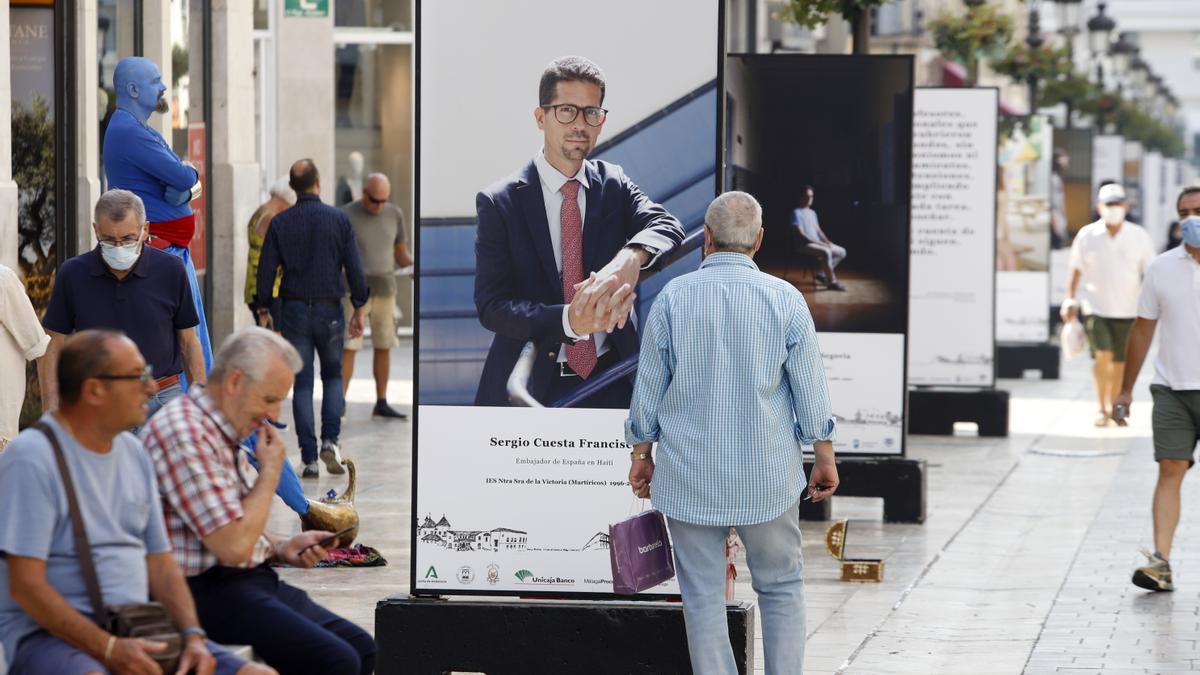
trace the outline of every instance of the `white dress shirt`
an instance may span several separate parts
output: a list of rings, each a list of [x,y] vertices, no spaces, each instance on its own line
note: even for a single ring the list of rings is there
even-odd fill
[[[1103,220],[1088,224],[1078,232],[1071,247],[1069,261],[1069,269],[1082,271],[1078,292],[1084,314],[1108,318],[1132,319],[1137,316],[1139,295],[1144,274],[1154,256],[1154,246],[1145,229],[1128,221],[1124,222],[1114,236],[1110,235]]]
[[[1200,390],[1200,312],[1200,265],[1182,245],[1155,257],[1147,270],[1138,305],[1138,316],[1157,321],[1157,330],[1160,336],[1153,382],[1175,390]]]
[[[583,164],[573,177],[567,177],[551,165],[540,150],[535,156],[534,161],[539,175],[552,247],[558,272],[561,280],[562,270],[562,237],[561,214],[563,196],[560,191],[563,185],[570,180],[578,181],[582,186],[577,193],[578,206],[581,219],[581,235],[586,223],[586,190],[589,185],[587,175]],[[610,349],[606,343],[607,333],[600,332],[589,335],[579,335],[572,330],[568,315],[569,303],[563,309],[562,319],[564,331],[569,337],[578,340],[594,339],[598,357],[602,356]],[[565,343],[559,351],[558,362],[566,362]]]

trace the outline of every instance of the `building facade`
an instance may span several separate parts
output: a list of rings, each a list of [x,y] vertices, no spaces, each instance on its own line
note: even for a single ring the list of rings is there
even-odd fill
[[[102,163],[103,134],[116,100],[112,79],[117,62],[128,56],[143,56],[158,64],[168,89],[170,111],[149,120],[178,154],[201,169],[205,198],[193,204],[199,225],[192,246],[214,344],[253,320],[243,301],[249,217],[266,198],[266,188],[299,158],[313,158],[322,174],[322,198],[331,204],[348,171],[346,156],[355,150],[364,156],[364,174],[382,170],[392,179],[392,201],[412,215],[412,155],[413,9],[411,0],[0,0],[0,50],[7,66],[0,69],[0,262],[18,271],[38,312],[45,310],[57,268],[64,260],[94,247],[91,210],[106,186]],[[411,326],[411,281],[401,278],[399,306]],[[36,416],[39,390],[31,385],[23,421]]]

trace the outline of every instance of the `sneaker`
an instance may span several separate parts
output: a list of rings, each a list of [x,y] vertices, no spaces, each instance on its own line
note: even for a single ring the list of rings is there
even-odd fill
[[[310,463],[305,463],[302,472],[302,478],[315,478],[319,477],[319,470],[317,462],[308,462]]]
[[[1141,553],[1147,557],[1149,564],[1137,568],[1132,577],[1132,583],[1141,588],[1153,591],[1174,591],[1171,568],[1168,561],[1157,552],[1151,553],[1144,550]]]
[[[372,412],[372,416],[405,420],[408,418],[406,414],[401,413],[390,407],[385,399],[380,399],[376,403]]]
[[[342,459],[340,453],[340,448],[336,442],[329,440],[323,440],[319,455],[320,459],[324,462],[328,473],[333,474],[344,474],[345,470],[341,463]]]

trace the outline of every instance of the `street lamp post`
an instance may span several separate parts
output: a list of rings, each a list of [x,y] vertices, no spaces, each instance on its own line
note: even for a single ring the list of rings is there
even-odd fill
[[[1097,83],[1102,89],[1104,85],[1104,76],[1102,59],[1107,53],[1112,40],[1112,35],[1116,28],[1116,22],[1105,13],[1107,2],[1100,2],[1097,7],[1098,13],[1087,21],[1086,25],[1089,35],[1089,45],[1096,65]]]
[[[1082,0],[1054,0],[1058,33],[1063,37],[1069,62],[1074,66],[1074,44],[1075,38],[1080,32],[1079,28],[1082,14]],[[1065,108],[1065,127],[1069,130],[1072,126],[1072,118],[1073,114],[1072,103],[1069,99],[1064,102]]]
[[[1031,57],[1043,44],[1043,39],[1040,33],[1040,18],[1036,4],[1031,3],[1030,9],[1026,43],[1029,48]],[[1029,111],[1031,115],[1036,114],[1038,107],[1038,89],[1039,81],[1037,75],[1033,73],[1031,68],[1031,73],[1028,77],[1029,95]]]

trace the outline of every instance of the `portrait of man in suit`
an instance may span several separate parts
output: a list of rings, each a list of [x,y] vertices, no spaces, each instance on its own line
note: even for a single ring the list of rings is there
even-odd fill
[[[474,300],[482,326],[494,333],[475,399],[475,405],[508,406],[507,381],[525,343],[535,342],[536,355],[527,390],[546,406],[638,351],[638,337],[632,317],[638,276],[679,245],[684,235],[682,224],[658,204],[651,201],[617,164],[586,159],[598,140],[608,113],[603,107],[606,88],[604,73],[592,62],[576,55],[557,58],[542,73],[534,119],[544,136],[542,148],[516,173],[477,193],[476,270]],[[631,378],[621,378],[583,400],[581,408],[627,408],[632,391]]]

